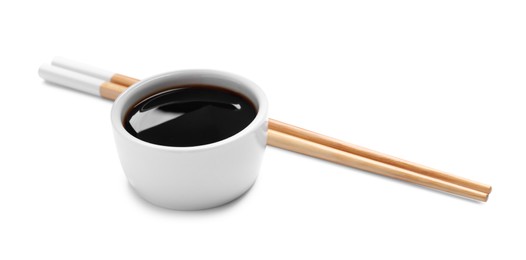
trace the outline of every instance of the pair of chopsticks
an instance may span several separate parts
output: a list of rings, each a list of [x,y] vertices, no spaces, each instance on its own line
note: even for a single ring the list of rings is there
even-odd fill
[[[491,186],[449,174],[371,150],[278,121],[273,119],[268,119],[268,137],[267,144],[276,147],[314,157],[386,176],[457,195],[480,201],[486,201],[491,191]],[[116,99],[118,95],[140,80],[130,77],[63,58],[55,57],[51,65],[45,64],[40,67],[39,73],[42,78],[53,83],[65,86],[112,100]]]

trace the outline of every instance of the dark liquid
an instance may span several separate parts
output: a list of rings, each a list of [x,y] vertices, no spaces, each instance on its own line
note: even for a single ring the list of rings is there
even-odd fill
[[[249,125],[256,116],[257,112],[253,104],[246,98],[236,93],[217,87],[202,85],[189,85],[165,91],[147,98],[136,105],[127,113],[124,122],[125,129],[132,135],[144,141],[155,144],[167,146],[183,147],[203,145],[213,143],[235,135]]]

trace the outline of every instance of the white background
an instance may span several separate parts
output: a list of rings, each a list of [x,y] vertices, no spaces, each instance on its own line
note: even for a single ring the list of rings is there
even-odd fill
[[[425,259],[525,259],[526,103],[526,9],[524,1],[305,1],[149,1],[3,1],[0,5],[1,136],[0,191],[0,259]],[[171,70],[201,68],[230,71],[256,81],[269,96],[270,117],[492,185],[494,189],[488,203],[478,203],[269,147],[257,182],[250,192],[240,199],[220,208],[196,212],[180,212],[157,208],[138,198],[128,185],[119,164],[112,137],[109,115],[112,102],[44,83],[36,74],[39,64],[50,61],[56,54],[140,78]]]

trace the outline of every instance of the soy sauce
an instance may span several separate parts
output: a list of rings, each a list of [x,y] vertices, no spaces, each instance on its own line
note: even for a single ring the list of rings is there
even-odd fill
[[[162,92],[149,97],[141,101],[128,112],[124,121],[124,127],[130,134],[143,141],[163,146],[184,147],[204,145],[216,142],[232,136],[244,129],[252,122],[257,113],[256,108],[247,98],[237,93],[217,87],[204,85],[187,85]]]

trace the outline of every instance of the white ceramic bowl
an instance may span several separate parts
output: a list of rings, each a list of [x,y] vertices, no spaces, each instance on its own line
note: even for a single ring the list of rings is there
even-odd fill
[[[111,112],[111,119],[117,148],[122,167],[131,185],[142,198],[156,205],[167,208],[181,210],[196,210],[214,207],[224,204],[238,197],[250,189],[257,177],[266,145],[267,119],[267,100],[262,90],[256,85],[247,79],[228,73],[210,70],[185,70],[166,73],[143,80],[132,86],[117,98]],[[129,109],[140,101],[156,93],[179,86],[189,84],[204,84],[222,87],[241,94],[250,99],[257,109],[257,114],[254,120],[244,129],[235,135],[221,141],[205,145],[190,147],[173,147],[157,145],[143,141],[129,134],[123,127],[123,120]]]

